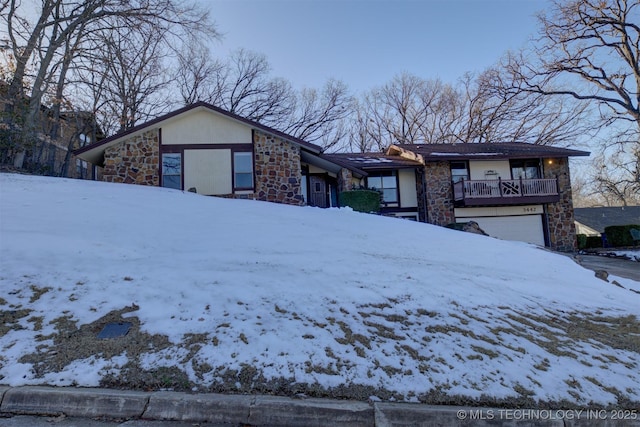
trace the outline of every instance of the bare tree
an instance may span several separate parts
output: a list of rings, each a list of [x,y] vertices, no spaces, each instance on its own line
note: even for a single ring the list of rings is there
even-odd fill
[[[499,65],[489,68],[474,78],[467,74],[463,80],[464,93],[462,106],[463,117],[456,121],[455,139],[460,142],[525,142],[543,145],[551,144],[562,145],[570,145],[580,136],[593,130],[589,122],[584,120],[588,112],[588,104],[583,102],[573,102],[569,99],[543,96],[542,94],[513,89],[519,83],[513,80],[513,76]]]
[[[156,32],[151,31],[142,33],[138,30],[133,32],[125,30],[121,32],[109,32],[100,37],[99,61],[100,73],[106,77],[101,83],[103,100],[101,113],[109,117],[117,120],[117,127],[111,129],[117,132],[121,132],[164,112],[168,110],[167,94],[162,92],[169,84],[168,74],[162,64],[163,58],[167,55],[164,50],[162,37]]]
[[[591,186],[591,194],[602,200],[605,206],[617,206],[640,205],[640,144],[631,147],[631,153],[623,149],[624,145],[616,145],[616,149],[613,153],[603,150],[595,157],[592,163],[594,171],[592,178],[593,182]]]
[[[624,204],[628,194],[640,194],[636,157],[640,144],[640,4],[637,0],[575,0],[565,1],[555,0],[549,13],[540,15],[540,37],[531,51],[512,56],[508,62],[508,69],[517,84],[513,89],[523,92],[588,102],[597,109],[597,114],[592,115],[591,120],[599,126],[600,152],[594,163],[595,171],[592,181],[597,184],[593,190],[609,192],[610,198]]]
[[[541,36],[534,50],[538,61],[525,61],[524,55],[511,57],[511,70],[522,84],[521,90],[547,95],[560,95],[595,102],[607,124],[614,120],[634,121],[636,127],[640,128],[639,96],[640,92],[640,3],[636,0],[578,0],[564,1],[554,0],[551,14],[540,14],[539,19],[541,26]]]
[[[438,80],[429,80],[405,73],[395,77],[392,81],[380,88],[366,93],[359,101],[350,132],[351,145],[359,149],[372,149],[383,150],[391,144],[470,143],[515,142],[527,142],[539,144],[556,143],[566,143],[585,132],[584,123],[579,120],[585,113],[586,105],[574,105],[562,99],[551,99],[540,94],[512,91],[512,81],[505,81],[511,76],[497,67],[493,67],[476,76],[468,74],[463,77],[458,88],[443,83]]]
[[[190,85],[201,84],[200,98],[235,114],[272,126],[282,124],[285,118],[291,114],[295,100],[295,96],[290,83],[282,79],[270,77],[270,66],[267,59],[264,55],[242,49],[232,53],[228,59],[222,64],[209,60],[203,59],[202,67],[206,70],[214,72],[207,80],[202,79],[202,69],[199,76],[192,73],[192,77],[199,77],[192,81]]]
[[[391,144],[398,143],[404,144],[431,143],[442,139],[444,134],[449,133],[450,124],[453,119],[452,113],[455,109],[454,105],[458,102],[458,95],[453,88],[436,80],[427,80],[408,73],[402,73],[383,86],[365,93],[358,102],[355,120],[351,127],[352,144],[360,148],[377,149],[382,150]],[[364,142],[365,137],[370,142]]]
[[[218,60],[214,60],[211,56],[209,48],[202,44],[197,40],[193,40],[180,51],[177,56],[177,69],[175,75],[175,79],[182,103],[188,105],[199,101],[203,101],[211,103],[216,99],[216,89],[218,88],[216,78],[223,74],[223,69],[226,65]]]
[[[6,24],[6,37],[16,65],[13,71],[8,91],[9,98],[15,100],[29,99],[24,109],[20,101],[9,108],[21,107],[15,112],[22,124],[22,139],[15,148],[24,152],[36,138],[41,104],[50,85],[60,78],[54,70],[62,71],[65,67],[59,67],[60,61],[64,62],[67,55],[61,53],[71,40],[96,31],[117,30],[121,28],[153,28],[167,41],[172,37],[178,38],[195,33],[210,35],[215,33],[208,19],[208,14],[194,5],[186,5],[173,0],[133,0],[125,2],[118,0],[41,0],[38,10],[30,10],[18,0],[8,0],[3,3],[3,12],[0,17]],[[27,72],[30,66],[34,69],[34,75],[30,80]]]
[[[326,150],[335,147],[346,133],[345,120],[350,113],[352,99],[345,84],[339,81],[329,80],[322,90],[310,89],[294,90],[290,83],[284,79],[272,77],[269,62],[264,55],[242,49],[233,52],[226,61],[213,60],[206,49],[198,47],[193,54],[182,55],[177,79],[182,101],[186,104],[199,100],[211,103],[233,113],[275,128],[310,142],[320,143]]]
[[[347,133],[345,120],[351,115],[353,101],[345,84],[336,80],[328,80],[321,93],[314,89],[303,89],[297,96],[291,114],[282,122],[282,130],[296,137],[313,143],[319,142],[325,150],[335,149]]]

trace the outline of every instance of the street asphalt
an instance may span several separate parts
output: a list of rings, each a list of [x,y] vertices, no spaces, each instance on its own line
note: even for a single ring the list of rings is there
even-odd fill
[[[605,256],[593,255],[583,255],[582,254],[574,256],[574,260],[584,267],[595,271],[598,270],[602,270],[607,271],[610,275],[614,275],[635,280],[640,282],[640,262],[633,261],[619,258],[614,258]]]

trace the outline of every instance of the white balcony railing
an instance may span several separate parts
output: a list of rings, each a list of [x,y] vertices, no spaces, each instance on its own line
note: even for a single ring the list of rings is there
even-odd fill
[[[454,192],[454,198],[456,201],[468,199],[484,199],[507,198],[523,197],[552,196],[558,195],[557,179],[529,179],[507,180],[497,179],[499,180],[462,180],[453,184]]]

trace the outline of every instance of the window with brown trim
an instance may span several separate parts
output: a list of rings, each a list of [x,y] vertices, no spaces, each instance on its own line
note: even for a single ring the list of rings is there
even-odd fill
[[[234,171],[234,189],[253,189],[253,158],[252,152],[233,152],[234,160],[233,165]]]
[[[383,196],[383,203],[398,203],[398,188],[396,174],[395,170],[390,172],[372,173],[367,178],[367,188],[377,190],[381,192]]]
[[[182,153],[162,153],[162,186],[168,188],[181,189],[182,185],[181,175],[182,169],[181,165],[182,161]]]
[[[511,160],[510,163],[511,171],[512,175],[512,179],[537,179],[541,177],[540,170],[540,161],[536,159],[526,160]]]
[[[469,170],[468,165],[466,161],[461,161],[459,162],[451,162],[450,165],[451,170],[452,182],[454,183],[458,182],[462,180],[469,180]]]

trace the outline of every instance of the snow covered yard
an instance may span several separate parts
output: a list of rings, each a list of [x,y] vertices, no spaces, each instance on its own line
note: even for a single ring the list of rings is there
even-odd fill
[[[637,406],[640,399],[640,282],[613,277],[621,287],[604,282],[566,257],[527,244],[507,242],[419,223],[356,213],[346,209],[303,208],[250,201],[218,199],[166,189],[6,174],[0,174],[0,383],[12,386],[35,384],[122,387],[144,389],[168,388],[204,391],[294,393],[363,399],[376,398],[443,403],[523,404],[560,407],[598,405]],[[96,336],[107,322],[132,322],[131,332],[125,337],[100,340]]]

